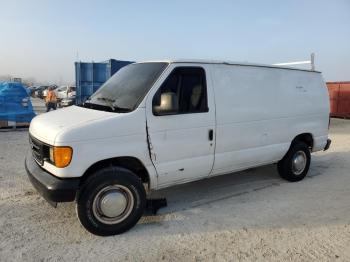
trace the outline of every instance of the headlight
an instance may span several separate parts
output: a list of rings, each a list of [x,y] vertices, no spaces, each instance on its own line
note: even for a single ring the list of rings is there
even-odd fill
[[[67,166],[70,164],[72,157],[72,151],[73,151],[71,147],[57,147],[53,146],[55,147],[50,147],[49,158],[50,156],[50,161],[57,167],[62,168]]]

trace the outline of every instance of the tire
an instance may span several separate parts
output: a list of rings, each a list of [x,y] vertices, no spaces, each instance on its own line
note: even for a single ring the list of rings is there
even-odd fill
[[[308,147],[305,143],[301,142],[297,142],[292,144],[290,148],[282,160],[279,161],[277,167],[278,167],[278,171],[281,177],[291,182],[296,182],[302,180],[306,175],[309,169],[311,160],[311,156],[310,151]]]
[[[80,222],[87,230],[93,234],[101,236],[106,236],[120,234],[132,228],[138,221],[141,217],[144,211],[146,203],[146,193],[143,185],[140,179],[134,173],[127,169],[120,167],[108,167],[100,170],[91,175],[86,181],[78,193],[76,207],[77,214]]]

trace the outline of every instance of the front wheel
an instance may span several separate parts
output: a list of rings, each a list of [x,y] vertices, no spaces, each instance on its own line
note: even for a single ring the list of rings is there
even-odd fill
[[[121,167],[109,167],[98,171],[86,180],[78,195],[76,208],[78,217],[82,225],[90,232],[97,235],[104,236],[119,234],[125,232],[136,224],[143,214],[146,202],[146,194],[141,180],[131,171]]]
[[[292,144],[289,150],[285,156],[278,163],[278,171],[281,177],[287,180],[292,182],[296,182],[302,180],[306,175],[309,169],[311,158],[310,150],[306,144],[302,142],[297,142]]]

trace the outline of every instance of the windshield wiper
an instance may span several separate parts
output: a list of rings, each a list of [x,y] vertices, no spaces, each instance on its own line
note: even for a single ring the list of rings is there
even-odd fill
[[[115,108],[113,104],[115,101],[116,100],[108,98],[102,97],[98,97],[97,100],[101,100],[105,102],[106,102],[107,105],[114,111],[115,111]]]
[[[101,100],[105,102],[106,102],[106,103],[113,111],[130,112],[131,110],[130,108],[126,108],[120,107],[115,104],[115,100],[113,99],[103,97],[99,97],[98,99],[97,97],[97,100]]]

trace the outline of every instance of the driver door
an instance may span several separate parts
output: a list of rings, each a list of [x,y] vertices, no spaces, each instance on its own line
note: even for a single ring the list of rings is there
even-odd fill
[[[149,94],[146,105],[147,125],[152,160],[158,174],[158,186],[162,187],[173,184],[181,183],[209,176],[213,166],[214,159],[215,137],[215,107],[212,90],[205,65],[197,66],[182,66],[178,64],[171,64],[162,78]]]

